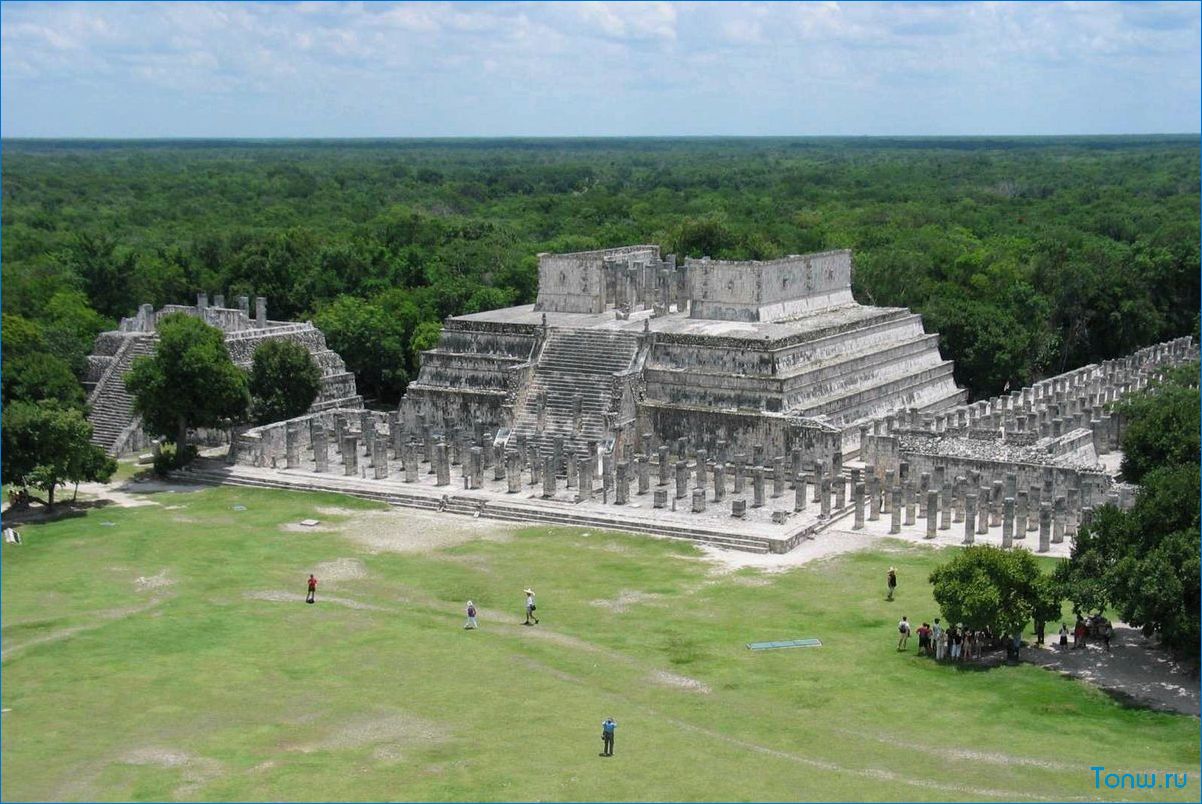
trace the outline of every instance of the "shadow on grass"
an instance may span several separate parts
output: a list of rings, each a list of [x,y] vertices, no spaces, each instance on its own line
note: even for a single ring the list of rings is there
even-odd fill
[[[53,509],[48,510],[41,507],[16,510],[4,510],[2,517],[5,524],[42,524],[86,516],[89,511],[102,509],[112,505],[114,501],[107,499],[97,499],[72,502],[66,501],[57,503]]]

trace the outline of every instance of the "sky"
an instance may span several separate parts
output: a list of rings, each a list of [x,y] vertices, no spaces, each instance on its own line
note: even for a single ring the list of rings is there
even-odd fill
[[[787,135],[1001,135],[1199,133],[1202,3],[738,3],[650,2],[622,3],[46,3],[3,2],[0,8],[0,133],[5,137],[337,137]]]

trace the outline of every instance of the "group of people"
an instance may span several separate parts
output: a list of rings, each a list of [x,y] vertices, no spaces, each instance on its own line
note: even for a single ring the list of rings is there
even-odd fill
[[[523,589],[525,596],[525,620],[523,624],[527,626],[537,625],[539,621],[536,613],[535,591],[530,588]],[[478,612],[472,600],[467,600],[466,609],[467,620],[464,626],[466,630],[478,629]],[[306,585],[307,589],[305,602],[314,605],[318,580],[314,574],[309,574]]]
[[[1073,640],[1072,649],[1086,649],[1091,632],[1102,640],[1106,650],[1110,652],[1113,633],[1113,627],[1109,620],[1097,614],[1086,620],[1078,617],[1071,632]],[[1067,648],[1070,631],[1062,621],[1059,632],[1059,645],[1061,649]]]
[[[918,649],[921,654],[934,657],[938,661],[949,659],[953,661],[966,661],[980,658],[986,649],[992,650],[997,647],[998,640],[990,628],[976,629],[967,628],[961,622],[949,627],[942,626],[940,618],[935,618],[933,624],[924,622],[914,631],[918,639]],[[904,615],[898,625],[899,634],[898,651],[906,650],[911,632],[911,625]]]

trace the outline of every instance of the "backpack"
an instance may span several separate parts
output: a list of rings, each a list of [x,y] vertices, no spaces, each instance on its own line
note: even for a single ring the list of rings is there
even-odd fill
[[[907,626],[904,624],[899,624],[898,628],[899,632],[899,633],[903,633],[903,634],[907,632]]]
[[[474,606],[468,607],[467,613],[469,617],[476,617],[476,610]]]

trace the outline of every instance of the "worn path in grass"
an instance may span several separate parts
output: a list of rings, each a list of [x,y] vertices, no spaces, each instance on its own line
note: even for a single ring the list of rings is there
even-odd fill
[[[169,505],[109,509],[26,529],[26,544],[3,549],[3,795],[5,799],[685,799],[1164,800],[1197,799],[1198,718],[1132,709],[1086,685],[1030,666],[956,670],[894,649],[894,623],[903,613],[920,622],[935,610],[921,579],[943,558],[937,551],[894,543],[777,572],[720,566],[686,543],[570,529],[525,528],[379,507],[341,497],[227,488],[171,496]],[[1127,770],[1190,770],[1192,789],[1120,795],[1094,789],[1091,764]],[[822,649],[752,653],[746,641],[819,636]],[[893,604],[880,599],[879,580],[889,563],[914,580]],[[616,758],[600,759],[599,722],[608,714],[619,720]],[[523,587],[538,591],[541,625],[520,626]],[[463,603],[471,597],[480,609],[481,630],[463,631]],[[301,603],[310,570],[322,578],[315,607]]]

